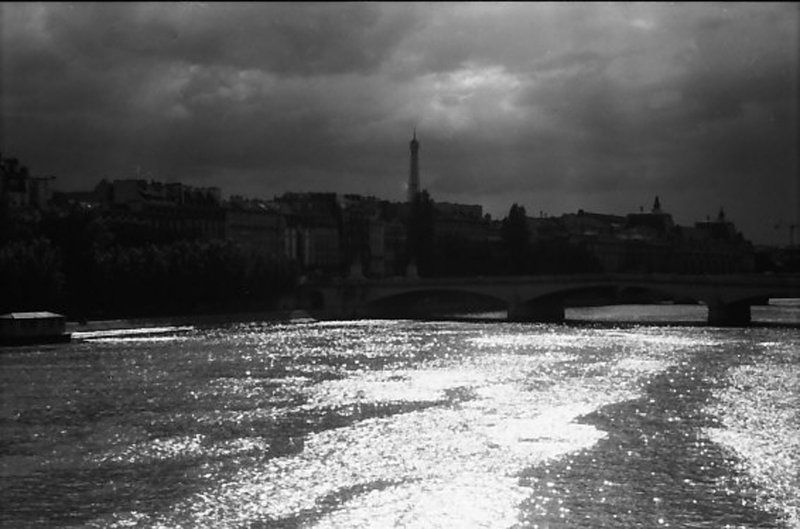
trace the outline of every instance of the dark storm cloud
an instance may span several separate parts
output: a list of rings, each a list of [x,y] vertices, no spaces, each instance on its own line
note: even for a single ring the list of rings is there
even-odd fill
[[[182,61],[200,65],[226,65],[244,69],[253,68],[286,74],[313,75],[369,70],[381,62],[384,51],[394,45],[414,22],[412,12],[395,9],[385,9],[372,4],[321,4],[235,3],[125,4],[108,3],[104,4],[56,4],[47,6],[43,24],[53,40],[58,42],[63,56],[72,56],[84,61],[109,66],[120,60]]]
[[[409,13],[395,10],[395,14],[378,12],[377,6],[356,4],[346,6],[218,5],[109,4],[38,6],[4,5],[4,12],[18,24],[8,37],[20,45],[4,57],[6,127],[23,145],[44,144],[56,158],[51,170],[62,168],[70,155],[84,158],[83,169],[93,177],[99,172],[128,172],[135,167],[150,167],[157,177],[196,178],[198,170],[213,179],[209,171],[227,168],[225,174],[235,174],[236,169],[291,170],[309,161],[310,151],[318,164],[333,164],[327,108],[336,108],[336,102],[326,102],[324,97],[333,95],[323,77],[340,73],[364,72],[377,65],[384,47],[399,35],[405,21],[412,21]],[[117,142],[115,154],[89,154],[86,146],[93,144],[99,152]],[[295,76],[311,76],[317,80],[298,81]]]
[[[290,190],[325,190],[368,193],[399,201],[404,194],[410,129],[416,125],[422,144],[422,180],[436,199],[485,204],[494,215],[504,214],[513,201],[554,214],[579,208],[626,214],[660,194],[679,222],[690,223],[724,206],[749,237],[767,239],[776,220],[792,221],[797,211],[798,8],[796,4],[483,3],[389,4],[374,3],[274,4],[270,3],[24,4],[2,4],[2,153],[20,158],[37,173],[56,174],[63,188],[91,187],[98,179],[140,176],[222,187],[225,192],[267,197]]]

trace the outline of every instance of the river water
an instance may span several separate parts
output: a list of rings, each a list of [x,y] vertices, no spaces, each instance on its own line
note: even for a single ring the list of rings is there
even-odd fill
[[[800,305],[754,307],[754,318],[782,324],[726,329],[695,325],[705,317],[695,306],[654,313],[650,320],[688,321],[683,325],[618,324],[622,309],[576,309],[571,316],[590,323],[563,325],[486,322],[357,321],[351,322],[228,322],[77,333],[71,344],[7,349],[0,355],[0,527],[181,527],[290,528],[415,527],[560,528],[575,527],[800,528]]]

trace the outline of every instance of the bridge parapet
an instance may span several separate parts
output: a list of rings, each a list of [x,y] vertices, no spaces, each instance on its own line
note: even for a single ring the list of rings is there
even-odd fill
[[[634,288],[659,293],[670,299],[700,301],[709,307],[708,323],[714,325],[747,325],[750,321],[750,305],[768,298],[800,298],[800,275],[705,275],[635,274],[587,274],[578,275],[516,276],[429,278],[397,278],[385,279],[355,278],[341,279],[316,287],[322,293],[324,309],[334,318],[355,318],[369,316],[369,305],[378,302],[384,302],[384,309],[388,302],[400,296],[436,292],[458,292],[475,294],[500,300],[506,304],[509,319],[516,321],[562,321],[564,317],[564,298],[579,292]]]

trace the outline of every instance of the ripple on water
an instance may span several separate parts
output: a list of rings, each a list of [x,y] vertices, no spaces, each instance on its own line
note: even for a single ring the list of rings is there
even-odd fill
[[[72,332],[73,338],[91,340],[125,337],[135,337],[143,335],[151,335],[181,332],[186,332],[195,330],[194,326],[154,326],[152,327],[129,328],[117,329],[111,329],[92,331],[76,331]]]
[[[298,525],[315,524],[320,527],[387,526],[421,527],[440,526],[510,527],[517,519],[519,505],[531,492],[519,483],[519,474],[524,468],[594,445],[605,433],[576,419],[605,404],[631,398],[638,393],[637,379],[664,368],[665,361],[628,359],[587,360],[604,366],[581,378],[563,377],[563,372],[553,367],[565,362],[581,362],[573,353],[518,354],[496,350],[490,361],[480,354],[449,364],[438,359],[418,368],[352,372],[348,377],[301,387],[307,399],[297,408],[312,415],[333,407],[338,410],[353,409],[354,420],[339,427],[310,432],[303,441],[302,451],[270,459],[261,466],[245,468],[218,485],[177,506],[173,513],[159,517],[157,524],[185,523],[188,518],[192,526],[243,526],[257,519],[269,524]],[[379,416],[360,415],[359,407],[393,406],[406,412]],[[534,374],[549,383],[532,387],[528,380]],[[555,341],[572,346],[578,344],[563,336]],[[476,342],[485,346],[491,342],[483,336]],[[510,340],[499,340],[505,350]],[[518,351],[520,344],[513,342],[511,348]]]
[[[721,418],[722,428],[708,429],[708,435],[714,441],[730,448],[740,457],[742,467],[763,487],[758,500],[768,509],[780,513],[790,527],[800,528],[800,497],[796,494],[800,487],[800,382],[800,365],[783,362],[777,363],[766,361],[760,364],[741,366],[732,370],[729,379],[730,384],[718,394],[715,402],[707,409]]]
[[[51,380],[62,380],[61,393],[67,394],[93,376],[93,392],[74,393],[70,407],[56,407],[44,414],[34,406],[21,414],[3,413],[25,439],[35,421],[50,423],[50,416],[68,417],[76,441],[68,453],[77,456],[62,464],[60,479],[51,489],[69,487],[89,467],[89,478],[108,484],[99,494],[88,480],[83,490],[58,495],[65,503],[51,521],[71,516],[76,502],[82,502],[81,527],[375,527],[506,527],[545,520],[576,520],[577,512],[590,516],[609,514],[600,499],[629,508],[629,500],[644,501],[654,523],[675,523],[659,513],[665,505],[677,513],[686,497],[682,491],[640,498],[630,490],[633,480],[645,491],[659,478],[670,491],[718,486],[702,481],[725,471],[692,467],[691,461],[717,458],[718,446],[698,433],[709,424],[690,413],[718,383],[712,366],[698,371],[699,359],[720,356],[721,333],[698,328],[657,328],[593,329],[545,325],[361,321],[292,325],[254,323],[162,335],[189,339],[185,342],[82,342],[86,365],[71,364],[73,381],[66,385],[60,364],[46,378],[42,369],[18,372],[45,388]],[[722,394],[720,402],[738,420],[744,420],[744,401],[774,402],[777,396],[752,390],[780,383],[797,396],[796,380],[773,372],[757,377],[746,370],[731,376],[738,393]],[[614,511],[620,526],[642,526],[643,513]],[[600,446],[614,457],[615,471],[593,457]],[[766,332],[760,347],[774,349],[787,341]],[[26,457],[11,461],[17,473],[25,474]],[[782,466],[786,461],[769,452],[764,458]],[[33,451],[50,445],[29,443],[20,449]],[[641,463],[634,480],[627,465]],[[68,440],[61,441],[56,455],[65,454]],[[54,468],[52,461],[41,466],[43,476]],[[662,449],[674,445],[682,449],[665,455]],[[756,450],[737,438],[743,452]],[[765,414],[767,422],[788,417]],[[736,432],[725,422],[724,436]],[[549,517],[536,518],[540,506]],[[685,517],[687,525],[703,519]],[[751,431],[764,425],[746,424]]]

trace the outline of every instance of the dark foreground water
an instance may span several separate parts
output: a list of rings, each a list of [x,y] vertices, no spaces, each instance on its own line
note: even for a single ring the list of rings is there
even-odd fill
[[[735,528],[800,527],[800,331],[795,327],[724,329],[697,326],[563,325],[387,321],[329,323],[233,323],[81,333],[69,345],[7,349],[0,355],[0,527],[366,527],[642,527]],[[761,317],[800,323],[800,306],[759,308]],[[609,319],[597,308],[580,312],[581,319]],[[678,320],[695,318],[693,307]]]

